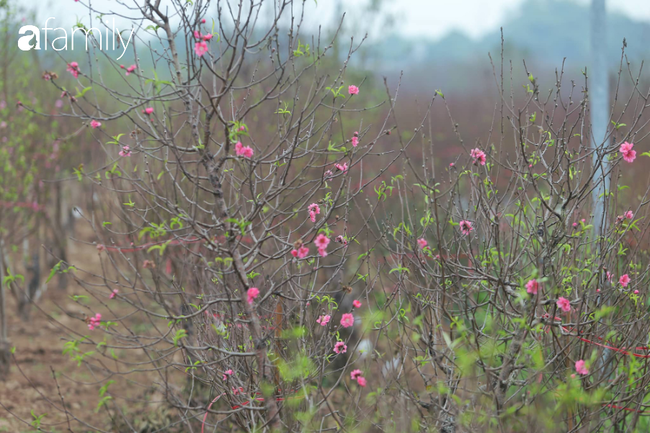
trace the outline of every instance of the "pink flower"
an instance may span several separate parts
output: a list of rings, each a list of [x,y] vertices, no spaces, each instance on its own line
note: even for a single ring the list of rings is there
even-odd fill
[[[584,360],[577,360],[575,364],[575,368],[577,373],[583,375],[587,375],[589,374],[589,370],[586,368]]]
[[[359,93],[359,89],[357,86],[351,85],[348,88],[349,94],[351,95],[355,95]]]
[[[320,249],[326,249],[330,242],[330,240],[328,237],[321,233],[321,234],[318,235],[314,241],[314,244]]]
[[[118,289],[114,289],[111,294],[110,293],[109,299],[114,299],[117,295],[119,292],[119,290]]]
[[[126,146],[123,146],[121,151],[119,153],[120,156],[125,157],[130,157],[131,155],[130,147],[128,145],[124,145]]]
[[[630,210],[624,213],[624,217],[627,219],[633,219],[634,215],[632,211]]]
[[[212,39],[213,35],[211,34],[205,34],[207,35],[203,35],[203,39],[204,41],[208,41],[208,40]]]
[[[634,290],[633,294],[634,293],[635,294],[639,294],[639,290]]]
[[[322,326],[326,326],[329,321],[330,321],[331,317],[330,315],[323,315],[319,317],[316,322]]]
[[[611,272],[607,271],[606,272],[606,277],[607,281],[611,283],[613,279],[613,274]]]
[[[627,287],[631,280],[628,274],[625,274],[620,277],[619,282],[620,283],[622,287]]]
[[[233,375],[233,371],[234,370],[230,369],[226,371],[225,371],[222,377],[222,380],[225,381],[227,380],[227,376],[229,376]]]
[[[346,313],[342,315],[340,323],[344,328],[347,328],[353,326],[355,319],[354,321],[354,316],[350,313]]]
[[[297,249],[291,250],[291,254],[295,257],[301,259],[303,259],[308,255],[309,251],[308,247],[303,246],[296,250]]]
[[[77,78],[79,74],[78,63],[76,62],[70,62],[67,66],[67,71],[71,73],[75,78]]]
[[[252,287],[248,289],[247,294],[247,299],[248,303],[252,305],[254,300],[258,297],[260,293],[259,289],[255,287]]]
[[[253,156],[254,152],[252,148],[249,146],[243,146],[241,142],[238,141],[235,146],[235,151],[237,156],[242,156],[249,159]]]
[[[362,387],[366,387],[367,383],[367,379],[362,376],[360,377],[358,377],[357,381],[358,385]]]
[[[90,124],[93,129],[95,129],[99,127],[101,127],[102,123],[97,121],[93,119],[94,120],[91,120]]]
[[[206,19],[205,18],[201,20],[202,21],[200,22],[205,24],[206,23]]]
[[[147,107],[146,109],[145,107],[144,113],[148,115],[151,115],[154,111],[155,110],[151,107]]]
[[[459,222],[459,224],[461,232],[465,235],[469,235],[473,229],[472,223],[469,221],[464,220]]]
[[[351,372],[351,378],[352,380],[356,380],[360,377],[362,377],[363,372],[359,369],[356,369]]]
[[[571,311],[571,307],[570,302],[569,300],[563,297],[560,297],[557,301],[557,305],[561,310],[565,312],[569,312]]]
[[[354,300],[353,302],[353,306],[356,308],[360,308],[362,305],[362,303],[358,300]]]
[[[526,285],[527,291],[527,293],[535,295],[538,292],[539,284],[536,280],[537,279],[533,279],[528,281]]]
[[[94,317],[89,318],[89,321],[88,326],[89,330],[94,330],[94,328],[100,326],[101,318],[102,317],[101,314],[97,313]]]
[[[340,341],[336,343],[333,349],[334,352],[338,354],[342,353],[346,353],[347,349],[347,347],[345,343],[341,341]]]
[[[620,151],[623,155],[623,158],[626,162],[631,163],[635,160],[636,156],[636,151],[632,149],[634,145],[634,144],[626,142],[624,142],[620,147]]]
[[[202,34],[197,30],[195,30],[193,34],[194,34],[195,39],[202,39]]]
[[[318,248],[318,252],[322,257],[326,257],[328,254],[326,248]]]
[[[359,140],[357,136],[353,136],[351,140],[351,143],[353,147],[357,147],[358,146]]]
[[[338,235],[335,239],[335,241],[344,245],[347,245],[348,243],[348,242],[342,235]]]
[[[194,50],[197,56],[201,57],[202,56],[208,51],[208,47],[206,42],[205,41],[195,42]]]
[[[125,75],[127,76],[134,72],[136,70],[137,66],[134,64],[130,66],[129,66],[126,71]]]
[[[316,215],[320,214],[320,209],[318,204],[314,203],[313,203],[308,206],[308,210],[310,217],[311,221],[314,222],[316,221]]]
[[[348,169],[348,167],[347,163],[339,164],[338,163],[334,165],[338,170],[344,172],[342,173],[346,173]]]
[[[427,247],[428,243],[425,239],[421,238],[417,240],[418,245],[420,249],[423,249]]]
[[[471,150],[470,155],[474,160],[474,163],[480,163],[480,165],[485,165],[486,163],[486,154],[481,150],[477,148]]]

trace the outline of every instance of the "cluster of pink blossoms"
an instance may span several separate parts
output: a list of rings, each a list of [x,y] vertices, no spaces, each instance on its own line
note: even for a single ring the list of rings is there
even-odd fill
[[[125,157],[130,157],[131,155],[131,151],[129,146],[128,145],[124,145],[126,146],[123,146],[121,151],[119,153],[120,156]]]
[[[351,140],[351,143],[353,147],[357,147],[359,143],[358,132],[359,131],[355,131],[353,136]]]
[[[532,279],[528,281],[526,285],[527,293],[535,295],[537,294],[539,288],[539,284],[536,279]]]
[[[333,349],[334,352],[338,354],[342,353],[346,353],[347,349],[347,348],[346,344],[342,341],[338,341],[335,345]]]
[[[623,158],[626,162],[631,163],[635,160],[636,156],[636,152],[633,148],[634,144],[632,143],[624,142],[620,147],[620,152],[622,153],[623,157]]]
[[[471,150],[470,155],[474,160],[475,164],[479,163],[479,164],[484,166],[486,163],[486,154],[481,150],[477,148]]]
[[[326,326],[329,322],[331,318],[331,316],[329,315],[322,315],[315,321],[322,326]]]
[[[222,380],[225,381],[226,381],[228,376],[232,376],[233,375],[233,371],[231,368],[223,373]]]
[[[238,141],[235,146],[235,152],[237,156],[242,156],[246,158],[252,158],[254,153],[253,149],[249,146],[243,146],[241,142]]]
[[[71,73],[77,79],[80,71],[79,70],[78,63],[76,62],[70,62],[67,66],[67,71]]]
[[[194,36],[198,41],[195,43],[194,50],[197,56],[201,57],[203,55],[208,51],[207,41],[209,41],[214,36],[211,34],[202,35],[198,30],[194,30]]]
[[[557,307],[561,309],[561,310],[565,312],[569,312],[571,311],[571,307],[570,302],[569,300],[563,297],[560,297],[557,301]]]
[[[320,208],[318,204],[314,203],[313,203],[308,206],[308,210],[310,218],[312,222],[316,222],[316,215],[320,214]]]
[[[134,72],[136,70],[137,66],[134,64],[126,68],[126,72],[125,75],[127,76]],[[120,65],[121,70],[122,69],[125,69],[125,67],[124,65]]]
[[[101,314],[97,313],[94,317],[89,318],[89,322],[88,325],[89,330],[94,330],[95,328],[100,326],[101,318],[102,317]]]
[[[247,302],[252,305],[255,299],[259,296],[260,292],[258,288],[254,287],[252,287],[248,289],[247,294]]]
[[[575,366],[576,372],[581,375],[587,375],[589,374],[589,370],[586,368],[584,360],[578,360],[577,362],[576,360]]]
[[[626,219],[632,220],[634,218],[634,214],[631,210],[627,210],[623,215],[619,215],[616,220],[616,223],[619,224],[621,223]]]
[[[297,249],[293,249],[291,252],[292,256],[295,257],[299,259],[303,259],[307,256],[309,252],[309,248],[305,246],[302,246]]]
[[[318,253],[323,257],[327,257],[327,246],[329,245],[330,241],[328,237],[321,233],[315,238],[314,243],[318,249]]]
[[[359,385],[363,387],[367,386],[367,380],[363,377],[362,373],[363,374],[361,370],[357,369],[356,369],[351,372],[351,378],[352,380],[356,380]]]
[[[466,220],[462,220],[459,224],[461,232],[465,235],[469,235],[474,229],[471,222]]]
[[[348,169],[348,163],[338,164],[339,163],[335,164],[335,168],[344,173],[344,174],[346,173]]]

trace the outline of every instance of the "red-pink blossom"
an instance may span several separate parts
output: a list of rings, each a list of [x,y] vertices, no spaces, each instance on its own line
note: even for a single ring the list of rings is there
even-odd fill
[[[627,219],[633,219],[634,215],[632,211],[630,210],[628,210],[628,211],[624,213],[624,217]]]
[[[427,248],[428,242],[423,238],[419,238],[417,241],[418,245],[420,249],[424,249],[426,246]]]
[[[315,238],[314,243],[319,249],[326,249],[330,242],[330,239],[322,233]]]
[[[322,315],[315,321],[322,326],[326,326],[329,321],[330,321],[331,317],[330,315]]]
[[[97,313],[94,317],[90,317],[89,320],[88,326],[89,330],[94,330],[94,328],[100,326],[101,318],[102,317],[101,314]]]
[[[248,289],[247,294],[247,300],[249,304],[253,304],[254,299],[255,299],[259,296],[260,292],[258,288],[254,287],[252,287]]]
[[[342,315],[340,323],[344,328],[347,328],[353,326],[355,321],[354,316],[350,313],[346,313]]]
[[[227,380],[227,376],[229,376],[233,375],[233,371],[234,370],[230,369],[226,371],[225,371],[222,377],[222,380],[225,381]]]
[[[358,300],[354,300],[353,302],[353,306],[356,308],[360,308],[362,305],[362,303]]]
[[[206,42],[204,41],[200,41],[195,43],[194,50],[197,56],[201,57],[202,56],[207,52],[208,52],[208,47]]]
[[[624,142],[620,147],[620,152],[623,154],[623,158],[626,162],[631,163],[635,160],[636,156],[636,152],[633,148],[634,144],[632,143]]]
[[[351,95],[355,95],[359,93],[359,89],[357,86],[351,85],[348,88],[349,94]]]
[[[298,249],[292,249],[291,254],[295,257],[301,259],[303,259],[308,255],[309,251],[308,247],[304,246],[303,246]]]
[[[619,279],[619,283],[620,283],[622,287],[627,287],[631,280],[631,279],[628,274],[623,274]]]
[[[144,113],[148,115],[151,115],[154,111],[155,110],[151,107],[148,107],[144,109]]]
[[[557,301],[557,307],[561,309],[561,310],[565,312],[569,312],[571,311],[571,307],[570,302],[569,300],[563,297],[560,297]]]
[[[333,349],[334,352],[338,354],[342,353],[346,353],[347,349],[347,347],[345,343],[341,341],[340,341],[336,343]]]
[[[348,165],[347,163],[339,164],[338,163],[334,165],[338,170],[344,172],[342,173],[346,173],[348,169]]]
[[[363,372],[359,369],[356,369],[352,371],[350,375],[352,380],[356,380],[360,377],[362,377]]]
[[[122,150],[120,150],[119,155],[123,157],[130,157],[131,155],[130,147],[127,145],[126,145],[122,147]]]
[[[90,123],[91,127],[94,129],[101,127],[102,123],[93,119],[92,119]]]
[[[117,295],[119,292],[119,290],[118,289],[114,289],[110,295],[109,294],[109,299],[114,299]]]
[[[578,360],[577,362],[576,360],[575,366],[576,372],[581,375],[587,375],[589,374],[589,370],[586,368],[584,360]]]
[[[77,78],[79,74],[78,63],[76,62],[69,62],[67,66],[67,71],[71,73],[75,78]]]
[[[134,64],[130,66],[126,69],[126,71],[125,75],[127,76],[129,75],[136,70],[137,66]]]
[[[469,235],[474,228],[473,227],[471,222],[466,220],[462,220],[459,224],[461,232],[465,235]]]
[[[481,165],[485,165],[486,163],[486,154],[481,150],[477,148],[471,150],[470,155],[474,160],[474,163],[478,163]]]
[[[526,283],[527,293],[535,295],[538,292],[539,284],[536,279],[531,279]]]
[[[359,143],[359,140],[357,136],[353,136],[351,140],[351,143],[353,147],[357,147]]]
[[[366,387],[367,383],[367,381],[365,377],[361,376],[362,377],[358,377],[357,381],[358,385],[362,387]]]
[[[314,222],[316,221],[316,215],[320,214],[320,208],[318,204],[314,203],[313,203],[308,206],[308,210],[310,217],[311,221]]]

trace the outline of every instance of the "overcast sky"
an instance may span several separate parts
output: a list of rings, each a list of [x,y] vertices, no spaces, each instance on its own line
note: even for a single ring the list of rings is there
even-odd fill
[[[499,27],[508,14],[513,13],[524,0],[385,0],[387,9],[394,13],[397,19],[394,30],[410,36],[438,38],[453,30],[457,30],[475,38]],[[49,23],[57,26],[63,25],[68,28],[76,22],[76,16],[85,17],[88,23],[87,13],[84,6],[90,0],[81,0],[78,4],[72,0],[22,0],[23,4],[38,8],[41,20],[49,16],[57,18]],[[650,0],[607,0],[607,11],[622,13],[636,20],[650,21]],[[338,0],[318,0],[318,6],[307,3],[314,8],[315,14],[308,13],[312,20],[321,18],[327,21],[333,18]],[[362,0],[340,0],[344,11],[348,12],[348,22],[363,22],[364,17],[358,8]],[[125,12],[116,0],[94,0],[93,5],[107,12],[111,10]],[[587,4],[591,0],[566,0]],[[133,0],[124,0],[129,5]],[[33,23],[42,28],[43,24]],[[135,0],[141,3],[144,0]]]

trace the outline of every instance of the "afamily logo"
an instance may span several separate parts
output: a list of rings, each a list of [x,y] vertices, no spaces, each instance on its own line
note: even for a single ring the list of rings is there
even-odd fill
[[[48,21],[56,19],[54,17],[50,17],[45,20],[45,24],[40,30],[37,26],[31,25],[22,26],[19,30],[19,35],[23,35],[18,40],[18,48],[23,51],[37,50],[41,50],[41,30],[43,34],[43,47],[46,52],[50,46],[55,51],[59,51],[68,50],[68,32],[63,27],[55,28],[48,27]],[[104,38],[101,30],[94,28],[87,29],[83,27],[71,28],[71,50],[75,49],[75,33],[79,30],[85,39],[85,49],[88,50],[88,38],[91,34],[98,41],[100,50],[109,49],[109,41],[112,40],[112,49],[122,48],[122,54],[116,59],[118,60],[123,57],[133,36],[134,30],[131,30],[125,43],[119,30],[115,25],[114,19],[112,29],[106,28]],[[51,44],[48,44],[48,31],[57,32],[59,36],[51,40]],[[112,32],[112,38],[108,35]]]

